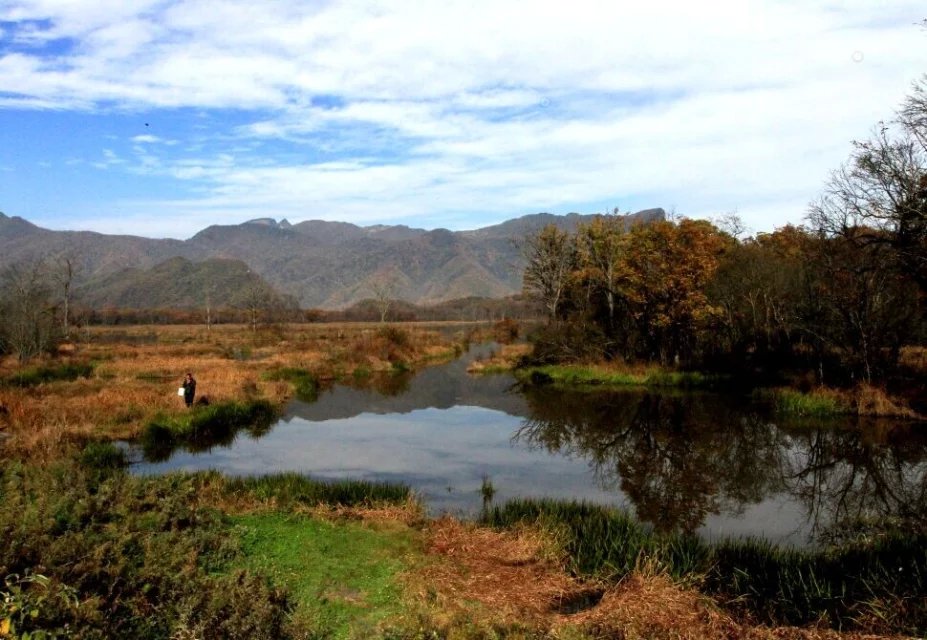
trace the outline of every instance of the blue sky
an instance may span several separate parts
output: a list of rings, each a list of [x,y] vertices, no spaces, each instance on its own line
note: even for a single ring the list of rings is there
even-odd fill
[[[906,0],[828,2],[753,0],[708,3],[556,1],[341,2],[114,0],[0,0],[0,211],[52,228],[184,238],[211,224],[232,224],[259,217],[469,229],[540,211],[559,213],[661,207],[701,219],[736,211],[754,232],[800,222],[830,175],[848,156],[852,140],[866,138],[880,120],[889,119],[914,82],[927,70],[927,8]]]

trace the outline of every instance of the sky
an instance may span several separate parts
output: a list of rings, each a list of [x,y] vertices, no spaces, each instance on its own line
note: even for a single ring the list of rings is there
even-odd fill
[[[708,3],[651,1],[523,0],[298,2],[269,0],[0,0],[0,211],[46,227],[185,239],[211,224],[237,224],[253,218],[340,220],[362,225],[399,224],[425,228],[472,229],[530,213],[587,213],[660,207],[681,216],[706,219],[736,212],[753,233],[802,222],[810,202],[821,195],[830,173],[848,158],[853,140],[867,139],[881,120],[890,120],[914,82],[927,73],[927,11],[922,0],[724,0]]]

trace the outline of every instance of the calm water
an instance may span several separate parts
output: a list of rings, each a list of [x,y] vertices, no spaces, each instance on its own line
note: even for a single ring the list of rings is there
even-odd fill
[[[322,393],[316,403],[291,402],[283,419],[263,433],[240,432],[234,440],[195,452],[180,450],[160,462],[144,461],[144,452],[133,447],[134,471],[147,474],[178,470],[214,469],[242,475],[296,470],[320,478],[357,478],[405,482],[423,496],[431,511],[470,515],[480,511],[482,479],[489,478],[496,489],[496,502],[517,496],[575,498],[624,507],[658,529],[695,531],[708,538],[749,535],[800,545],[840,532],[843,522],[861,517],[927,517],[927,428],[889,423],[777,425],[764,408],[735,397],[716,394],[633,391],[573,393],[543,389],[521,394],[510,376],[469,376],[465,365],[482,351],[476,348],[460,360],[410,376],[386,379],[375,390],[337,386]]]

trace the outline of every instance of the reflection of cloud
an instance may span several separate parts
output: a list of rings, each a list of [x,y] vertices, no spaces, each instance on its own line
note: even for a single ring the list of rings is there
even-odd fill
[[[682,213],[700,215],[738,209],[750,226],[765,229],[801,214],[795,204],[809,201],[848,151],[848,140],[864,136],[869,126],[887,116],[922,67],[923,34],[910,25],[922,14],[916,2],[817,4],[755,0],[748,3],[603,3],[581,0],[566,11],[557,3],[450,2],[421,5],[395,1],[374,4],[252,3],[241,0],[48,3],[38,0],[13,0],[0,9],[13,48],[0,49],[0,108],[79,110],[194,108],[223,118],[229,109],[248,113],[204,140],[206,159],[231,138],[259,139],[272,146],[266,151],[236,154],[235,163],[219,171],[190,172],[180,152],[145,171],[199,182],[205,195],[172,204],[185,219],[227,210],[236,220],[270,214],[295,220],[320,216],[382,221],[493,212],[497,218],[542,209],[561,210],[586,204],[635,206],[677,204]],[[156,211],[168,225],[164,201],[132,204],[145,217]],[[134,144],[170,143],[147,133],[131,138]],[[330,161],[346,162],[354,168],[332,172]],[[865,50],[865,64],[854,63],[855,53]]]

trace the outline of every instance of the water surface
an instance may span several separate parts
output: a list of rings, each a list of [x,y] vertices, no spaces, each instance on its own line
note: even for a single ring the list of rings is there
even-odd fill
[[[892,423],[779,424],[765,408],[733,395],[632,390],[585,393],[557,391],[548,387],[521,392],[510,375],[472,376],[465,372],[469,361],[486,353],[484,346],[447,365],[430,367],[414,375],[387,378],[371,389],[339,385],[321,393],[316,403],[293,401],[280,421],[265,433],[238,433],[233,441],[195,452],[180,450],[160,462],[139,461],[133,467],[137,473],[213,469],[240,476],[293,470],[321,478],[358,478],[408,483],[423,497],[432,513],[445,512],[472,516],[482,507],[481,484],[488,478],[496,490],[496,502],[516,496],[574,498],[627,508],[656,529],[694,531],[707,538],[748,535],[798,545],[839,536],[846,523],[860,519],[923,518],[927,512],[927,440],[923,426]],[[135,447],[132,456],[140,460],[144,453]]]

